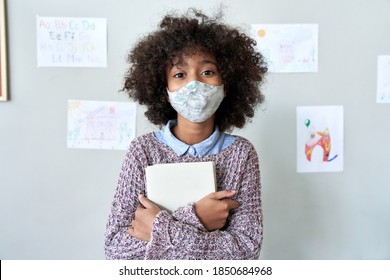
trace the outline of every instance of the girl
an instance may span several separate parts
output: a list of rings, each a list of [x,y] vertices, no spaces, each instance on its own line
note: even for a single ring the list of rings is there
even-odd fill
[[[193,15],[177,16],[168,15],[163,18],[159,29],[139,41],[130,53],[128,59],[131,65],[125,77],[124,89],[132,99],[147,107],[146,116],[153,123],[165,127],[161,130],[138,137],[132,141],[125,157],[106,230],[105,251],[107,259],[258,259],[262,241],[262,211],[259,164],[256,152],[252,144],[246,139],[226,133],[235,127],[242,128],[248,120],[252,118],[257,105],[264,101],[260,88],[267,70],[262,56],[254,48],[256,42],[236,29],[220,23],[218,19],[211,20],[199,12],[192,10]],[[195,162],[214,161],[216,165],[217,191],[206,196],[197,202],[184,205],[171,213],[161,209],[147,198],[145,187],[145,167],[162,163]]]

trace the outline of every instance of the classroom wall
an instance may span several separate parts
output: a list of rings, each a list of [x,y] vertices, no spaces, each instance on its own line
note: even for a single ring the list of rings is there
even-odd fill
[[[251,123],[241,130],[233,131],[253,142],[260,156],[264,212],[264,240],[261,259],[390,259],[390,148],[390,104],[376,104],[376,79],[377,55],[390,54],[390,0],[330,0],[326,1],[282,0],[224,0],[225,20],[248,31],[252,23],[315,23],[319,25],[319,69],[317,73],[295,74],[269,74],[264,89],[267,100]],[[190,1],[66,0],[9,0],[7,4],[9,77],[10,101],[0,103],[0,259],[104,259],[103,245],[105,225],[125,151],[74,149],[67,149],[67,101],[71,99],[112,101],[128,101],[121,92],[123,74],[126,68],[126,54],[138,37],[153,29],[166,11],[174,9],[183,11],[192,6],[208,11],[218,6],[219,1]],[[37,68],[35,20],[37,15],[61,17],[102,17],[107,19],[108,35],[108,68]],[[328,173],[296,173],[296,106],[344,105],[344,171]],[[143,115],[143,108],[139,107],[137,113],[137,135],[156,129],[148,123]]]

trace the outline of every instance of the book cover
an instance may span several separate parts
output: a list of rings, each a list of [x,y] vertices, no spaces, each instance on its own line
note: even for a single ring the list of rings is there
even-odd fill
[[[146,167],[146,185],[147,197],[155,203],[162,209],[172,212],[181,206],[184,206],[192,202],[196,202],[208,194],[216,191],[216,180],[215,163],[211,161],[209,162],[191,162],[179,163],[159,164]]]

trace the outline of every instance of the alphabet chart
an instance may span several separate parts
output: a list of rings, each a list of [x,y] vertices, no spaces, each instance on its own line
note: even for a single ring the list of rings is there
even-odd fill
[[[38,67],[107,67],[107,26],[106,19],[102,18],[65,18],[43,17],[37,16],[36,25],[37,23],[37,53]]]

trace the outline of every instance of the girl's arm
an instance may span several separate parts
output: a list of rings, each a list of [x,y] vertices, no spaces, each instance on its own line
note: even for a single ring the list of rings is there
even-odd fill
[[[105,239],[105,254],[107,259],[144,259],[146,242],[131,237],[128,232],[130,224],[134,217],[134,213],[139,205],[138,196],[144,193],[144,181],[143,168],[136,157],[136,151],[130,147],[123,164],[121,172],[119,176],[117,187],[106,228]]]

